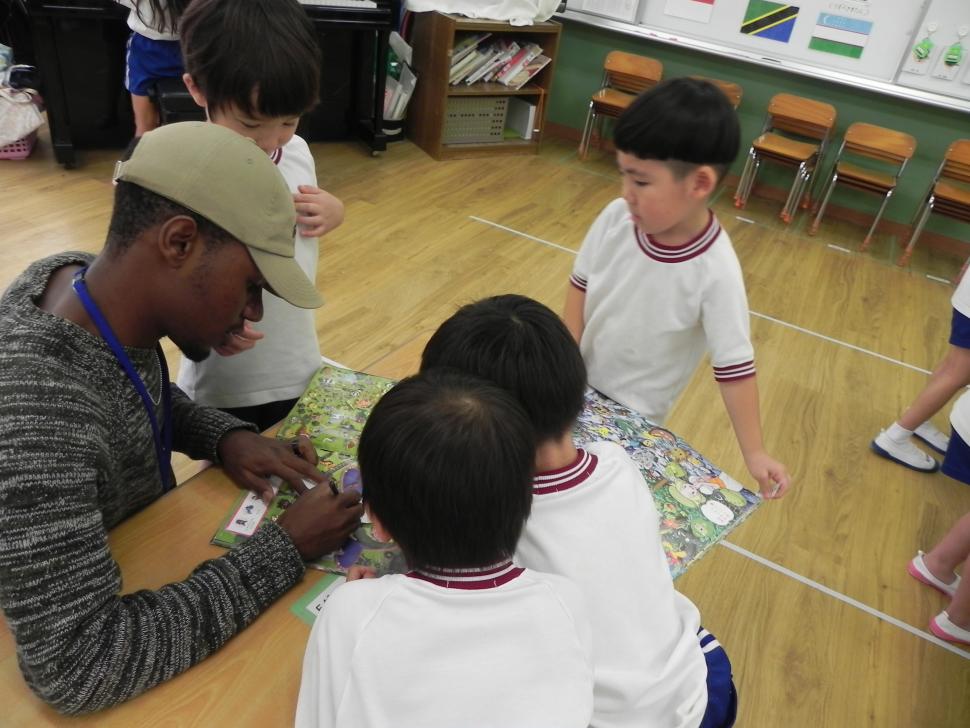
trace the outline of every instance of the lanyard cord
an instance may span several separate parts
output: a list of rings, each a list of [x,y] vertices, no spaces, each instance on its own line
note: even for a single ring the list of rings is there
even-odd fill
[[[167,491],[172,487],[171,470],[172,437],[171,414],[171,391],[167,364],[159,345],[156,344],[156,352],[161,372],[161,398],[165,420],[160,428],[157,420],[156,409],[141,377],[135,369],[126,351],[118,340],[104,316],[91,297],[87,289],[84,278],[88,267],[84,267],[75,274],[72,285],[74,290],[88,314],[141,398],[151,425],[163,490]]]

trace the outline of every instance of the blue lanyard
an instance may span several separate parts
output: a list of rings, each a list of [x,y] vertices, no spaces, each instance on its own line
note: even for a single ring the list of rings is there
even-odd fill
[[[171,419],[171,392],[168,367],[160,346],[156,345],[156,352],[161,369],[162,387],[162,403],[165,420],[160,429],[156,415],[156,408],[149,395],[142,379],[134,367],[124,348],[118,340],[108,323],[88,292],[84,278],[88,267],[84,267],[75,274],[73,281],[73,288],[87,312],[140,396],[151,424],[161,480],[164,492],[173,486],[171,475],[172,432]]]

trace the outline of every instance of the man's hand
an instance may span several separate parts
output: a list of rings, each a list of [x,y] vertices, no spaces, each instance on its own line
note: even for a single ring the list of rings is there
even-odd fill
[[[224,344],[214,347],[214,351],[221,356],[230,356],[253,348],[257,342],[265,336],[263,333],[255,329],[248,320],[245,320],[241,331],[228,337]]]
[[[303,559],[309,561],[336,550],[359,525],[363,511],[359,493],[350,490],[335,496],[327,487],[317,487],[300,495],[277,519],[277,524],[287,532]]]
[[[790,477],[785,466],[763,451],[759,451],[746,458],[745,462],[751,475],[758,482],[762,497],[766,499],[773,499],[782,497],[790,487],[791,481]]]
[[[273,491],[268,478],[275,475],[291,485],[298,494],[308,490],[303,483],[304,478],[325,486],[319,490],[330,491],[326,486],[327,478],[315,468],[317,457],[315,451],[307,438],[298,439],[297,443],[286,443],[242,429],[228,431],[219,442],[217,449],[223,469],[239,486],[254,491],[267,503],[273,498]]]
[[[297,214],[297,223],[301,229],[301,234],[307,237],[318,237],[324,235],[339,226],[344,221],[344,204],[333,195],[315,186],[309,185],[299,185],[298,193],[294,195],[294,201]]]

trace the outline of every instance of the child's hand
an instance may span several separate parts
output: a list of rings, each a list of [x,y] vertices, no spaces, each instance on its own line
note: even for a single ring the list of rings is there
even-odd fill
[[[248,320],[245,320],[241,331],[228,337],[225,343],[213,348],[215,352],[222,356],[231,356],[253,348],[258,341],[264,337],[263,333],[253,328]]]
[[[309,185],[299,185],[299,193],[294,195],[294,201],[297,214],[297,222],[301,227],[301,234],[307,237],[316,237],[324,235],[337,227],[344,221],[344,205],[340,200],[331,194],[315,186]]]
[[[791,484],[791,479],[784,465],[773,458],[764,451],[760,451],[746,458],[746,464],[750,473],[758,481],[762,497],[766,499],[773,499],[782,497],[787,491]]]
[[[354,565],[349,568],[346,575],[346,579],[348,582],[360,579],[369,578],[377,578],[376,570],[372,567],[366,566]]]

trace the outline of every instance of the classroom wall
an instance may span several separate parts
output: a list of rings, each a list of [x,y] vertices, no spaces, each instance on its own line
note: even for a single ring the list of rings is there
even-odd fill
[[[782,91],[826,101],[834,105],[838,112],[837,141],[850,122],[864,121],[910,133],[917,139],[917,153],[907,168],[885,214],[886,219],[908,224],[922,199],[948,145],[957,138],[970,138],[970,114],[947,110],[708,54],[647,39],[605,30],[574,21],[563,20],[563,29],[547,116],[549,121],[582,131],[590,97],[602,80],[602,63],[609,50],[617,49],[657,58],[664,64],[664,78],[694,74],[721,78],[739,83],[745,89],[739,112],[742,129],[742,153],[731,172],[740,174],[748,143],[760,132],[769,98]],[[833,194],[831,203],[873,214],[878,207],[879,197],[838,186]],[[970,226],[933,215],[926,229],[970,242]],[[790,183],[790,173],[775,165],[763,165],[758,180],[785,189]],[[837,150],[836,142],[821,165],[824,174]]]

